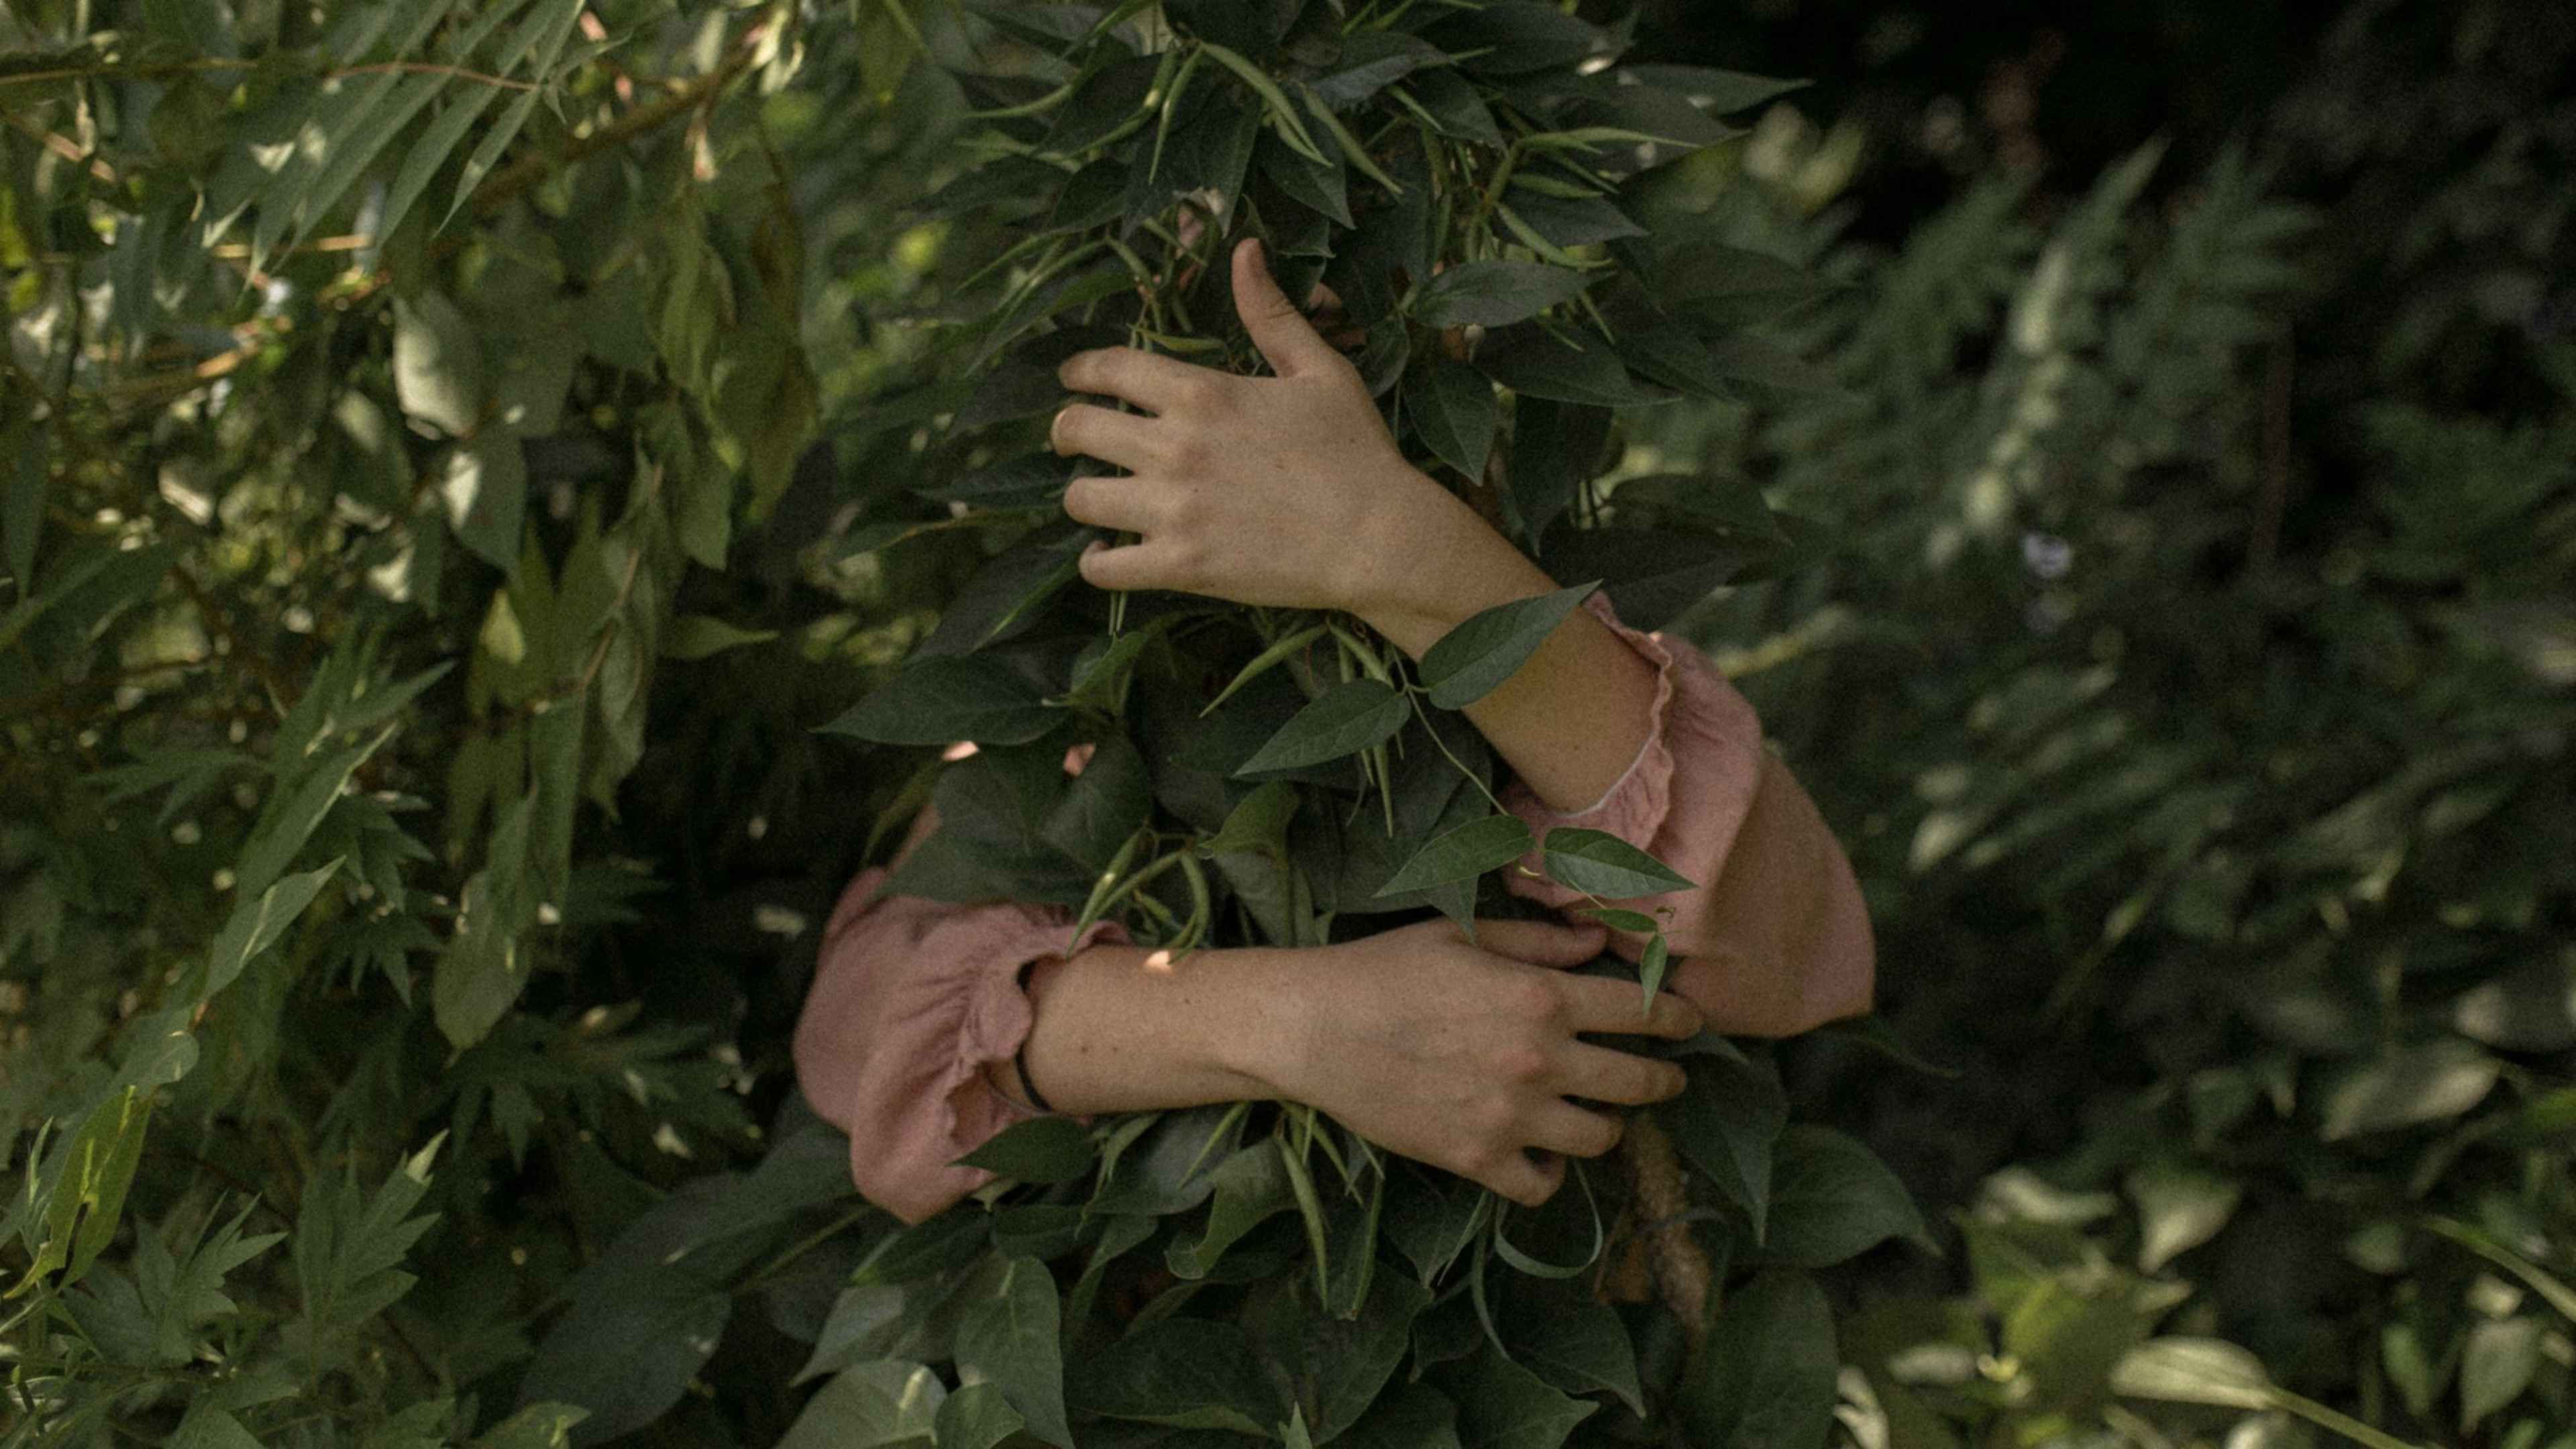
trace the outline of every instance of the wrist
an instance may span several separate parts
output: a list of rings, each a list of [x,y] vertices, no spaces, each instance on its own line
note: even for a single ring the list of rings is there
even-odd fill
[[[1389,582],[1349,611],[1416,660],[1454,627],[1486,608],[1549,591],[1556,586],[1546,573],[1477,515],[1466,502],[1432,484],[1431,498],[1379,536],[1391,540],[1385,561]]]
[[[1201,1053],[1211,1069],[1237,1082],[1245,1098],[1298,1100],[1312,1036],[1313,994],[1309,988],[1311,972],[1298,969],[1300,959],[1326,947],[1297,950],[1246,946],[1205,953],[1219,969],[1208,972],[1219,997],[1201,1019],[1207,1027]]]

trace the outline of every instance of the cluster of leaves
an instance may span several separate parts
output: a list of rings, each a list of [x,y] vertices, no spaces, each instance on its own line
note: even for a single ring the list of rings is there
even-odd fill
[[[1726,1334],[1801,1344],[1751,1375],[1654,1304],[1615,1310],[1563,1280],[1607,1261],[1619,1181],[1512,1227],[1483,1192],[1395,1163],[1311,1113],[1249,1107],[995,1144],[1016,1195],[907,1234],[849,1196],[842,1144],[782,1091],[791,963],[857,849],[811,725],[917,636],[923,660],[846,718],[989,747],[935,782],[958,838],[924,858],[1018,899],[1078,896],[1130,845],[1103,899],[1149,938],[1314,941],[1405,909],[1471,910],[1479,878],[1522,856],[1609,901],[1678,880],[1610,836],[1528,833],[1493,807],[1493,761],[1449,712],[1494,686],[1590,586],[1477,621],[1414,674],[1352,624],[1140,602],[1112,624],[1073,590],[1050,478],[1013,461],[1048,354],[1101,335],[1204,355],[1226,299],[1127,266],[1143,248],[1179,271],[1183,206],[1206,214],[1199,258],[1251,228],[1297,280],[1332,277],[1371,334],[1369,371],[1404,438],[1570,576],[1597,577],[1643,623],[1780,543],[1759,501],[1715,499],[1680,533],[1600,529],[1585,481],[1620,405],[1718,393],[1783,369],[1728,307],[1693,309],[1619,200],[1633,175],[1730,134],[1712,116],[1780,89],[1746,76],[1581,68],[1607,38],[1547,5],[1344,12],[873,6],[809,31],[801,8],[501,1],[308,12],[206,1],[14,12],[0,75],[17,103],[0,237],[11,321],[0,704],[8,713],[6,1130],[23,1177],[6,1214],[11,1443],[533,1444],[615,1437],[919,1437],[982,1443],[1228,1426],[1270,1437],[1406,1436],[1651,1435],[1676,1412],[1826,1423],[1832,1320],[1807,1272],[1921,1227],[1895,1180],[1848,1137],[1793,1127],[1771,1063],[1713,1038],[1688,1050],[1699,1090],[1669,1112],[1721,1275],[1748,1281]],[[808,222],[846,247],[913,170],[970,95],[1001,158],[966,170],[882,262],[828,266],[839,287],[902,293],[955,230],[933,383],[888,389],[925,359],[804,332]],[[776,806],[804,869],[733,895],[708,823],[759,842]],[[972,204],[1035,195],[1052,214],[1085,176],[1087,220],[1031,238]],[[771,939],[739,977],[707,983],[705,919]],[[743,707],[685,682],[756,654],[775,683]],[[1100,747],[1076,794],[1030,765],[1079,737]],[[798,1339],[830,1378],[808,1403],[774,1368]],[[1219,1379],[1173,1381],[1153,1343],[1185,1339]],[[1066,1340],[1130,1365],[1064,1389]],[[701,802],[748,773],[756,808],[728,815]],[[908,704],[924,692],[981,707],[968,726]],[[889,62],[906,45],[970,79]],[[893,819],[934,787],[878,791]]]
[[[826,729],[900,748],[977,744],[971,757],[927,761],[878,825],[880,837],[927,800],[943,821],[885,888],[931,899],[1047,901],[1173,952],[1240,944],[1321,945],[1432,908],[1462,922],[1512,908],[1499,873],[1523,866],[1593,897],[1595,915],[1644,935],[1647,991],[1668,964],[1656,918],[1621,904],[1688,884],[1615,836],[1563,827],[1540,839],[1497,803],[1494,758],[1456,712],[1498,685],[1598,586],[1630,621],[1654,626],[1714,584],[1788,559],[1788,532],[1750,492],[1688,475],[1655,480],[1671,512],[1614,526],[1591,485],[1623,410],[1808,381],[1754,326],[1807,282],[1781,263],[1639,206],[1656,172],[1733,134],[1717,117],[1780,93],[1780,84],[1737,74],[1614,64],[1615,38],[1546,4],[1357,8],[1318,3],[989,11],[1028,47],[1021,72],[965,71],[982,163],[925,201],[928,211],[1000,218],[999,253],[932,309],[935,376],[867,420],[900,453],[838,547],[874,557],[973,532],[989,553],[897,676]],[[1613,1309],[1597,1291],[1636,1222],[1627,1183],[1599,1173],[1518,1221],[1482,1190],[1394,1161],[1307,1108],[1250,1106],[1017,1128],[967,1160],[1003,1174],[985,1204],[886,1240],[833,1310],[808,1373],[833,1372],[797,1430],[827,1439],[981,1434],[990,1414],[1051,1443],[1167,1443],[1249,1434],[1296,1443],[1652,1442],[1681,1431],[1721,1443],[1760,1419],[1821,1436],[1836,1398],[1831,1310],[1807,1272],[1923,1228],[1896,1181],[1849,1137],[1787,1122],[1776,1068],[1714,1037],[1685,1048],[1695,1090],[1657,1116],[1690,1167],[1692,1220],[1724,1305],[1709,1343],[1656,1300]],[[1044,445],[1060,359],[1085,346],[1134,346],[1241,371],[1259,361],[1233,323],[1224,256],[1242,236],[1262,237],[1289,292],[1329,285],[1362,335],[1355,362],[1407,456],[1476,502],[1561,577],[1598,579],[1477,615],[1413,662],[1347,617],[1165,597],[1103,598],[1074,585],[1076,557],[1097,533],[1062,520],[1060,494],[1085,468]]]
[[[2299,1442],[2310,1427],[2532,1449],[2566,1430],[2576,1230],[2566,1169],[2571,406],[2554,392],[2495,420],[2391,404],[2340,417],[2331,460],[2289,451],[2280,324],[2303,233],[2232,163],[2166,222],[2141,219],[2142,156],[2048,225],[2026,180],[1981,184],[1889,258],[1840,247],[1733,182],[1725,117],[1777,84],[1691,68],[1601,64],[1622,42],[1542,4],[753,5],[627,0],[284,7],[267,0],[32,1],[0,17],[0,368],[0,1130],[19,1178],[0,1222],[8,1443],[1067,1442],[1609,1443]],[[833,892],[923,800],[948,806],[914,886],[1112,911],[1163,944],[1330,940],[1426,908],[1466,912],[1519,859],[1615,901],[1661,869],[1582,836],[1532,842],[1492,808],[1493,762],[1450,711],[1582,590],[1481,622],[1417,671],[1347,620],[1090,595],[1052,499],[1073,471],[1037,446],[1061,353],[1105,341],[1250,368],[1215,257],[1245,233],[1346,299],[1394,436],[1568,581],[1600,580],[1629,621],[1694,630],[1742,680],[1856,849],[1905,1035],[1977,1066],[1943,1088],[1840,1067],[1835,1048],[1688,1044],[1693,1092],[1655,1117],[1690,1169],[1682,1222],[1718,1289],[1705,1343],[1640,1293],[1639,1200],[1612,1170],[1526,1215],[1275,1105],[1023,1129],[989,1149],[1002,1189],[909,1232],[849,1195],[844,1142],[787,1093],[786,1032]],[[1788,1116],[1782,1069],[1873,1119],[1883,1150],[1942,1201],[1974,1200],[1963,1284],[1903,1248],[1871,1255],[1862,1313],[1838,1313],[1814,1273],[1923,1226],[1866,1147]],[[812,728],[833,718],[902,743],[862,751]],[[899,752],[960,737],[989,746],[960,765]]]
[[[2040,1162],[2005,1181],[2056,1194],[2014,1251],[1979,1269],[1975,1296],[1880,1339],[1860,1366],[1901,1443],[1974,1442],[1997,1426],[2089,1423],[2123,1443],[2214,1431],[2228,1416],[2102,1423],[2120,1358],[2163,1318],[2252,1347],[2281,1387],[2257,1394],[2216,1356],[2196,1403],[2246,1412],[2253,1443],[2295,1436],[2293,1397],[2417,1439],[2528,1446],[2567,1432],[2576,1203],[2564,1149],[2576,1029],[2576,957],[2568,956],[2569,571],[2576,566],[2567,347],[2512,326],[2547,395],[2495,417],[2381,399],[2337,415],[2328,453],[2291,451],[2306,222],[2230,156],[2161,224],[2134,218],[2152,150],[2114,169],[2046,226],[2034,225],[2026,178],[1973,187],[1886,265],[1838,252],[1821,264],[1861,284],[1808,323],[1845,399],[1672,415],[1634,464],[1661,468],[1658,453],[1763,479],[1779,502],[1831,519],[1847,550],[1797,581],[1745,590],[1693,618],[1793,746],[1854,836],[1881,928],[1894,1025],[1973,1068],[1950,1092],[1887,1094],[1846,1075],[1900,1167],[1950,1201],[2007,1161]],[[1831,240],[1726,197],[1718,211],[1798,256]],[[1915,1375],[1928,1344],[1975,1368],[1966,1378]]]
[[[310,6],[144,1],[14,6],[0,28],[0,84],[10,121],[0,211],[9,347],[0,394],[0,588],[0,963],[0,1130],[18,1172],[6,1212],[9,1443],[550,1445],[586,1410],[518,1393],[530,1328],[589,1256],[684,1176],[689,1153],[743,1151],[757,1135],[722,1016],[643,1012],[638,988],[595,970],[596,952],[655,882],[606,835],[644,750],[648,698],[658,670],[760,637],[679,610],[683,574],[726,566],[734,523],[775,503],[816,425],[819,392],[801,344],[800,220],[754,94],[783,87],[803,55],[800,9],[534,0]]]

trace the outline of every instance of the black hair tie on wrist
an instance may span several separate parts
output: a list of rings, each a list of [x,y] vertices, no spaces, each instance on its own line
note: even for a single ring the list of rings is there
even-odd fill
[[[1025,1059],[1026,1035],[1015,1050],[1013,1060],[1018,1080],[1027,1103],[1043,1114],[1054,1115],[1055,1110],[1035,1087]],[[1017,983],[1022,992],[1026,993],[1036,960],[1023,963],[1017,974]]]
[[[1026,1045],[1025,1040],[1015,1052],[1013,1059],[1019,1082],[1027,1102],[1041,1112],[1052,1115],[1056,1111],[1036,1089],[1031,1078],[1025,1058]]]

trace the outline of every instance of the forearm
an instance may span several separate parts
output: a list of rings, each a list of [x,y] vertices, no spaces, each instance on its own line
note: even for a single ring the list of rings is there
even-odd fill
[[[1029,986],[1035,1017],[1024,1051],[1030,1077],[1053,1109],[1078,1114],[1166,1109],[1275,1096],[1269,1060],[1294,1034],[1283,953],[1267,949],[1199,950],[1176,962],[1165,952],[1102,943],[1061,962],[1042,963]],[[986,1080],[1013,1101],[1026,1097],[1011,1063],[988,1067]]]
[[[1656,670],[1591,614],[1579,611],[1567,618],[1515,674],[1464,712],[1525,784],[1556,810],[1575,811],[1592,804],[1617,783],[1652,735]],[[1415,532],[1400,564],[1403,573],[1370,592],[1378,601],[1360,611],[1364,621],[1417,660],[1455,625],[1483,609],[1554,590],[1558,584],[1454,499],[1442,493],[1436,522]]]

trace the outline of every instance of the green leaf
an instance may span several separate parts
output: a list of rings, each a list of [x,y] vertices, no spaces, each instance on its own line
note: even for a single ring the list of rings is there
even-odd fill
[[[1387,85],[1418,70],[1448,63],[1442,52],[1419,37],[1399,30],[1363,29],[1344,35],[1339,55],[1308,84],[1315,96],[1336,111],[1350,111],[1382,91]]]
[[[1499,421],[1499,401],[1490,380],[1466,364],[1441,359],[1407,373],[1404,411],[1424,445],[1468,480],[1483,480]]]
[[[1890,1238],[1902,1238],[1937,1252],[1910,1194],[1883,1162],[1862,1143],[1830,1129],[1801,1123],[1783,1131],[1775,1155],[1769,1229],[1765,1248],[1767,1256],[1803,1267],[1822,1267],[1842,1262]]]
[[[1516,404],[1507,481],[1511,500],[1520,517],[1522,534],[1534,547],[1542,543],[1550,526],[1570,507],[1584,482],[1593,477],[1612,422],[1611,410],[1597,406],[1562,403],[1540,398],[1523,398]],[[1627,503],[1622,483],[1622,508]]]
[[[1195,1280],[1206,1277],[1229,1247],[1267,1219],[1296,1205],[1278,1139],[1266,1137],[1231,1154],[1213,1173],[1215,1189],[1203,1229],[1194,1241],[1175,1240],[1166,1252],[1167,1266],[1178,1277]]]
[[[1430,1290],[1405,1274],[1370,1274],[1364,1300],[1348,1308],[1320,1309],[1305,1300],[1302,1289],[1293,1303],[1299,1322],[1293,1376],[1312,1385],[1313,1431],[1319,1443],[1344,1442],[1343,1434],[1372,1417],[1371,1409],[1394,1377],[1412,1341],[1412,1326],[1434,1299]],[[1374,1262],[1373,1244],[1337,1239],[1348,1250],[1340,1261]],[[1351,1211],[1352,1221],[1370,1221],[1365,1215]]]
[[[1727,1295],[1679,1393],[1680,1414],[1691,1442],[1745,1449],[1821,1449],[1834,1422],[1838,1354],[1831,1306],[1811,1276],[1773,1269],[1760,1274]]]
[[[1559,883],[1607,899],[1631,899],[1696,888],[1695,884],[1615,835],[1596,830],[1562,826],[1549,830],[1542,843],[1542,862],[1548,876]]]
[[[2466,1334],[2460,1368],[2461,1396],[2461,1433],[2471,1435],[2486,1418],[2508,1406],[2529,1387],[2540,1364],[2544,1324],[2538,1318],[2524,1316],[2477,1322]]]
[[[1164,62],[1160,56],[1132,56],[1110,60],[1084,78],[1067,101],[1057,111],[1052,127],[1039,147],[1039,153],[1074,157],[1113,137],[1144,112]]]
[[[1455,1396],[1458,1414],[1457,1437],[1464,1449],[1559,1449],[1577,1426],[1600,1409],[1600,1403],[1570,1397],[1506,1356],[1487,1341],[1464,1370],[1443,1377],[1443,1386]]]
[[[1070,1117],[1048,1115],[1016,1123],[959,1160],[960,1165],[980,1168],[1023,1182],[1046,1184],[1073,1181],[1089,1173],[1097,1155],[1087,1129]]]
[[[352,774],[394,733],[389,727],[371,740],[326,757],[301,776],[292,789],[282,789],[268,801],[236,868],[235,889],[245,898],[265,892],[300,851],[347,786]]]
[[[810,1400],[778,1444],[778,1449],[929,1449],[947,1391],[938,1374],[922,1364],[890,1359],[858,1364],[841,1372]]]
[[[1411,714],[1406,697],[1384,684],[1363,678],[1339,685],[1304,707],[1233,773],[1240,777],[1300,769],[1345,758],[1394,737]]]
[[[199,999],[209,999],[229,986],[256,956],[273,946],[304,911],[342,863],[337,859],[317,870],[281,879],[260,894],[256,901],[246,899],[237,903],[209,950],[206,981]]]
[[[1675,394],[1665,388],[1635,380],[1609,346],[1593,340],[1579,346],[1570,344],[1532,324],[1522,324],[1489,334],[1473,357],[1474,366],[1515,393],[1567,402],[1629,407],[1669,401]]]
[[[403,166],[388,189],[375,234],[380,239],[393,236],[440,167],[449,159],[465,134],[491,103],[503,93],[496,87],[477,85],[463,87],[406,151]]]
[[[970,1308],[959,1324],[955,1353],[961,1370],[975,1379],[997,1384],[1031,1433],[1062,1449],[1072,1449],[1074,1442],[1066,1417],[1058,1290],[1045,1265],[1031,1258],[1015,1258],[1008,1263],[999,1294]]]
[[[744,629],[712,616],[692,614],[672,618],[662,641],[662,657],[680,660],[699,660],[733,649],[771,641],[778,637],[777,631]]]
[[[991,1381],[966,1384],[943,1399],[935,1416],[934,1437],[939,1449],[995,1449],[1025,1428],[1025,1421],[1013,1407],[1000,1384]]]
[[[509,570],[519,555],[528,486],[524,454],[518,436],[505,429],[491,429],[456,444],[445,453],[438,469],[435,487],[452,530],[459,542],[496,567]]]
[[[2112,1373],[2110,1384],[2113,1392],[2126,1396],[2260,1411],[2275,1406],[2277,1394],[2260,1360],[2240,1346],[2214,1339],[2169,1336],[2151,1339],[2126,1354]]]
[[[528,70],[539,75],[551,73],[586,0],[541,0],[493,62],[505,74],[525,58]],[[505,153],[528,118],[542,91],[532,90],[518,94],[464,164],[447,216],[464,206]]]
[[[2459,1116],[2485,1098],[2501,1074],[2501,1061],[2471,1044],[2453,1038],[2397,1049],[2344,1072],[2326,1088],[2323,1098],[2321,1135],[2326,1142]]]
[[[1592,279],[1588,274],[1546,264],[1504,260],[1486,260],[1450,266],[1423,284],[1415,294],[1411,313],[1417,322],[1432,327],[1482,326],[1492,328],[1520,322],[1580,295]]]
[[[1517,815],[1501,814],[1478,818],[1438,836],[1407,860],[1376,894],[1381,898],[1473,879],[1520,859],[1536,845],[1527,825]]]
[[[2141,1235],[2138,1257],[2140,1272],[2153,1274],[2176,1256],[2215,1237],[2233,1214],[2244,1192],[2240,1183],[2174,1162],[2157,1162],[2129,1173],[2126,1186],[2139,1208]]]
[[[6,1298],[21,1297],[58,1268],[64,1271],[57,1290],[77,1282],[113,1238],[139,1160],[153,1100],[143,1088],[128,1085],[91,1109],[78,1130],[45,1161],[46,1172],[29,1174],[25,1201],[41,1206],[42,1238],[25,1272]]]
[[[411,1215],[429,1188],[431,1164],[447,1136],[443,1131],[426,1146],[398,1164],[372,1194],[358,1187],[353,1169],[346,1176],[318,1171],[309,1181],[300,1204],[290,1250],[303,1304],[302,1332],[321,1367],[339,1363],[359,1352],[352,1332],[405,1295],[415,1278],[400,1268],[414,1243],[436,1222],[436,1214]]]
[[[1450,14],[1425,28],[1424,35],[1472,72],[1511,75],[1571,66],[1590,55],[1601,33],[1592,25],[1539,0],[1500,0],[1496,3]]]
[[[1669,942],[1659,929],[1649,940],[1641,955],[1640,964],[1640,980],[1644,995],[1645,1009],[1650,1011],[1655,994],[1661,990],[1669,969]]]
[[[1342,1449],[1462,1449],[1456,1428],[1458,1409],[1449,1399],[1425,1384],[1399,1385],[1379,1399],[1368,1412],[1332,1443]]]
[[[1683,1058],[1690,1084],[1682,1095],[1653,1109],[1668,1131],[1680,1153],[1747,1214],[1756,1245],[1767,1237],[1775,1150],[1787,1121],[1787,1100],[1775,1065],[1766,1058],[1751,1056],[1712,1033],[1692,1044],[1706,1047]]]
[[[1719,116],[1745,110],[1810,84],[1806,79],[1782,79],[1708,67],[1668,64],[1632,64],[1621,67],[1622,72],[1650,86],[1674,92]]]
[[[577,1406],[557,1403],[538,1403],[523,1407],[474,1443],[474,1449],[564,1449],[569,1442],[570,1431],[588,1417],[587,1411]]]
[[[1239,53],[1214,41],[1202,40],[1201,49],[1208,56],[1231,70],[1255,92],[1285,142],[1299,154],[1321,165],[1335,164],[1317,146],[1294,105],[1268,74]]]
[[[1501,131],[1477,86],[1448,70],[1424,70],[1408,77],[1392,94],[1411,100],[1431,126],[1446,137],[1499,149],[1504,143]]]
[[[1486,696],[1510,678],[1598,586],[1597,582],[1578,585],[1484,609],[1454,627],[1427,650],[1421,659],[1420,676],[1434,706],[1458,710]]]
[[[1513,1358],[1559,1389],[1576,1394],[1608,1391],[1641,1417],[1647,1413],[1635,1351],[1626,1326],[1615,1309],[1584,1291],[1536,1291],[1526,1286],[1514,1295],[1514,1312],[1502,1318],[1503,1333]]]
[[[1266,1438],[1284,1417],[1282,1404],[1264,1374],[1250,1338],[1241,1327],[1225,1322],[1166,1317],[1140,1328],[1100,1352],[1070,1384],[1077,1408],[1099,1416],[1186,1428],[1231,1430]]]
[[[1043,703],[1038,691],[1007,665],[986,655],[928,657],[911,663],[894,681],[873,693],[818,731],[893,745],[943,745],[964,739],[987,745],[1022,745],[1037,740],[1065,716]]]
[[[1286,830],[1301,801],[1295,787],[1284,781],[1270,781],[1255,789],[1231,810],[1218,831],[1202,842],[1201,849],[1210,855],[1243,852],[1283,855],[1287,848]]]
[[[471,324],[453,302],[435,291],[424,291],[415,298],[397,297],[394,304],[393,372],[398,402],[407,417],[429,424],[454,437],[466,437],[477,429],[486,397],[482,351]]]
[[[1203,719],[1244,687],[1325,635],[1328,625],[1319,623],[1289,633],[1270,644],[1243,667],[1199,713]]]

